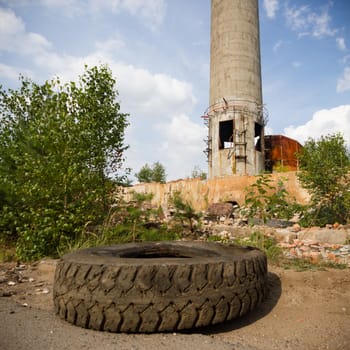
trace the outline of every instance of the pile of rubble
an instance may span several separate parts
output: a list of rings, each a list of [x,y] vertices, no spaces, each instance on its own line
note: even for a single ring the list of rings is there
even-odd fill
[[[339,225],[329,225],[324,228],[314,227],[303,229],[297,224],[285,229],[276,229],[276,236],[279,242],[278,245],[283,249],[286,256],[292,258],[302,258],[309,259],[315,263],[326,261],[341,264],[345,264],[350,267],[350,227]]]
[[[203,227],[206,234],[206,238],[210,235],[217,236],[220,240],[230,242],[238,238],[243,239],[250,236],[252,232],[260,232],[267,236],[275,238],[278,246],[282,248],[285,256],[289,258],[301,258],[308,259],[315,263],[325,261],[340,264],[345,264],[350,268],[350,225],[346,226],[336,224],[334,225],[328,225],[324,228],[317,227],[305,228],[301,228],[297,223],[285,222],[276,220],[267,223],[267,225],[257,225],[253,227],[248,225],[238,217],[229,217],[225,215],[207,218],[203,221]],[[218,212],[222,214],[222,207]]]
[[[350,244],[343,245],[339,244],[333,244],[317,242],[309,239],[303,240],[298,239],[294,239],[292,244],[282,242],[278,244],[285,252],[285,255],[290,258],[301,258],[310,259],[312,262],[317,263],[321,261],[328,261],[333,262],[339,264],[347,264],[350,268]]]

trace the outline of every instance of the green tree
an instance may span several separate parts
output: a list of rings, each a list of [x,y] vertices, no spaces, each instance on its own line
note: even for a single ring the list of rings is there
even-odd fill
[[[166,176],[165,167],[159,162],[155,162],[151,167],[146,163],[135,176],[140,183],[148,183],[152,182],[165,183],[166,181]]]
[[[135,173],[135,176],[140,183],[148,183],[152,182],[152,178],[153,172],[151,167],[146,163],[144,166],[142,166],[138,173]]]
[[[311,196],[311,204],[308,211],[305,212],[303,221],[308,224],[319,225],[323,225],[336,222],[342,223],[346,223],[350,221],[350,154],[346,146],[345,140],[341,134],[337,133],[332,135],[323,136],[318,140],[310,139],[306,142],[302,150],[298,155],[300,166],[300,170],[298,177],[303,187],[307,189]]]
[[[110,194],[114,187],[114,183],[121,180],[120,170],[123,163],[123,154],[126,148],[124,144],[124,132],[127,125],[127,115],[120,113],[120,106],[116,101],[118,94],[111,72],[107,66],[86,68],[78,83],[72,82],[62,85],[58,78],[39,85],[23,77],[20,78],[21,86],[16,90],[0,88],[0,190],[3,198],[0,203],[0,238],[17,241],[17,255],[23,259],[34,259],[46,255],[55,254],[58,246],[64,241],[75,239],[87,224],[96,225],[101,222],[106,211],[112,200]]]
[[[192,169],[191,178],[200,178],[202,180],[206,180],[207,178],[207,174],[206,172],[199,168],[199,166],[195,166],[193,170]]]
[[[154,182],[165,183],[166,181],[166,174],[165,167],[159,162],[155,162],[153,165],[153,174],[152,179]]]

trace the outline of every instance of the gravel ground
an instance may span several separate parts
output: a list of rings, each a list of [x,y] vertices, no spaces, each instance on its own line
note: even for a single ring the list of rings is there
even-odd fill
[[[269,282],[270,292],[268,298],[258,309],[239,319],[213,327],[179,333],[153,334],[115,334],[82,329],[59,319],[53,312],[52,295],[52,284],[56,260],[45,260],[36,264],[17,267],[13,264],[0,264],[0,350],[37,350],[92,349],[96,350],[123,349],[191,350],[199,348],[203,350],[211,349],[234,350],[271,350],[275,349],[326,350],[350,350],[350,269],[338,270],[297,272],[269,266]]]

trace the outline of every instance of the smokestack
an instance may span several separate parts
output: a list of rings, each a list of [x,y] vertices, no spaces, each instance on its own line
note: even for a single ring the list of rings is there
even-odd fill
[[[211,38],[210,71],[210,106],[208,110],[209,129],[208,144],[209,177],[233,175],[252,175],[260,173],[264,170],[264,127],[265,121],[263,113],[260,50],[258,0],[211,0]]]

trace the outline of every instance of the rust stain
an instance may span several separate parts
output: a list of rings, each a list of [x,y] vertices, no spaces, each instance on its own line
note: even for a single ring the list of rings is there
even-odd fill
[[[301,144],[295,140],[282,135],[268,135],[264,137],[265,143],[265,156],[266,170],[271,171],[278,171],[282,170],[287,171],[298,171],[298,161],[296,155],[302,148]]]

